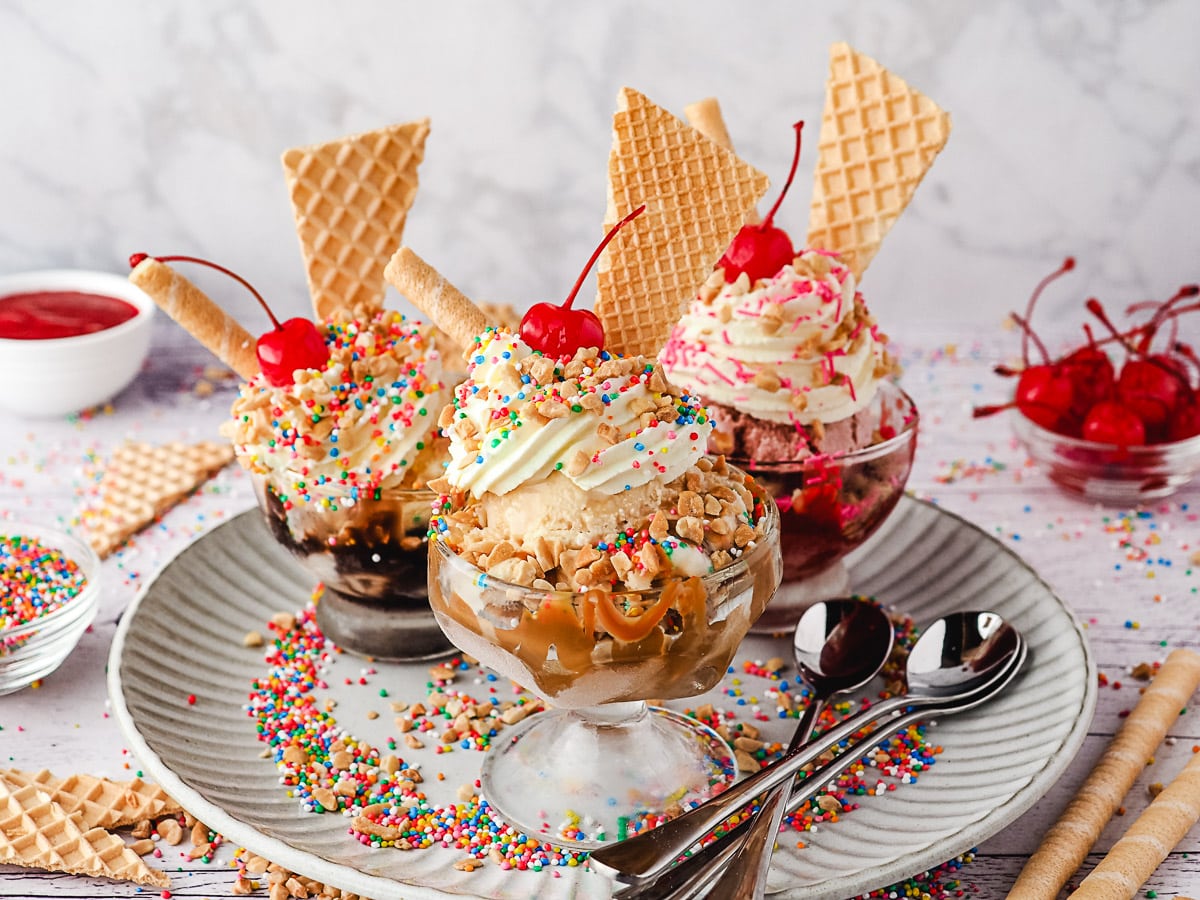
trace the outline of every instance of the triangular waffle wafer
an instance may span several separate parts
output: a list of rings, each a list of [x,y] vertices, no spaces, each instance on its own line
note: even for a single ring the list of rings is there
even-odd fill
[[[383,268],[401,243],[404,224],[418,187],[417,169],[423,158],[425,141],[429,131],[429,119],[422,119],[313,146],[286,150],[282,159],[315,311],[319,317],[328,318],[338,309],[354,309],[368,314],[382,307],[385,291]]]
[[[614,141],[609,160],[609,199],[605,222],[607,229],[643,202],[648,208],[609,245],[598,262],[596,311],[606,331],[606,348],[627,355],[657,356],[672,327],[768,187],[768,177],[633,90],[624,87],[618,97],[618,110],[613,119]]]
[[[101,828],[82,830],[60,807],[32,785],[10,790],[0,781],[0,863],[80,875],[104,877],[164,888],[171,886],[166,872],[148,867],[119,837]]]
[[[116,451],[104,470],[95,500],[84,509],[81,517],[89,542],[100,557],[106,556],[185,497],[232,460],[233,450],[230,444],[206,441],[190,445],[178,442],[157,446],[139,442],[127,442]]]
[[[114,829],[132,825],[140,821],[180,812],[180,806],[161,788],[136,778],[131,781],[119,782],[84,774],[75,774],[59,779],[46,769],[35,773],[14,769],[0,769],[0,781],[5,782],[10,790],[30,786],[43,792],[84,830],[95,827]]]
[[[857,277],[865,271],[888,230],[910,201],[917,186],[948,138],[951,126],[950,117],[938,105],[873,60],[840,42],[831,47],[830,67],[806,246],[839,252]]]

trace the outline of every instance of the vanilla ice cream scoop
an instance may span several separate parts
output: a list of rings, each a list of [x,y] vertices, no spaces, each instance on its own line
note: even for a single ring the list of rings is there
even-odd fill
[[[503,495],[524,484],[560,473],[584,491],[612,495],[653,481],[672,482],[704,455],[713,425],[697,399],[674,390],[654,363],[639,357],[623,358],[592,350],[559,360],[532,350],[521,338],[507,331],[488,330],[468,356],[468,378],[456,389],[453,405],[443,413],[442,424],[451,440],[447,479],[452,486],[477,498],[487,493]]]

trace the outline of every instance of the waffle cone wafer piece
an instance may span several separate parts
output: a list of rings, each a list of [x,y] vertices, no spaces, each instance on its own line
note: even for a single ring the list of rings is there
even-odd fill
[[[688,123],[706,137],[725,149],[734,152],[734,147],[721,110],[719,102],[715,97],[710,97],[685,106],[684,113]],[[757,223],[761,218],[756,209],[747,214],[746,224]]]
[[[385,278],[403,295],[423,312],[435,326],[461,348],[465,350],[473,345],[475,337],[483,332],[490,323],[484,312],[435,269],[408,247],[400,247],[385,267]]]
[[[170,880],[165,872],[151,868],[125,845],[121,838],[101,828],[83,830],[50,798],[31,784],[12,791],[0,780],[0,863],[72,874],[103,877],[163,888],[170,887]]]
[[[1200,818],[1200,754],[1194,754],[1181,772],[1151,803],[1070,896],[1079,900],[1130,900],[1137,895],[1139,889]]]
[[[166,264],[148,256],[130,271],[129,280],[152,298],[161,309],[242,378],[248,380],[261,370],[256,355],[256,340],[249,333],[193,283]]]
[[[98,827],[110,830],[133,825],[140,821],[181,812],[180,806],[161,788],[136,778],[131,781],[119,782],[84,774],[73,774],[60,779],[47,770],[32,772],[14,769],[0,769],[0,779],[12,790],[29,785],[44,793],[80,826],[85,829]]]
[[[867,56],[840,42],[832,46],[806,246],[838,252],[858,278],[870,263],[888,230],[905,208],[922,178],[949,138],[951,119],[937,104]]]
[[[116,451],[103,472],[95,502],[85,508],[81,517],[89,542],[101,559],[183,499],[233,459],[233,450],[230,444],[206,441],[193,444],[177,442],[156,446],[141,442],[127,442]]]
[[[418,188],[417,168],[423,159],[424,145],[431,126],[426,118],[313,146],[289,149],[281,155],[315,312],[321,318],[330,318],[338,309],[354,310],[368,316],[382,307],[385,293],[383,270],[388,260],[400,244],[406,219]]]
[[[608,202],[605,231],[643,202],[647,211],[603,251],[597,266],[598,293],[595,310],[604,327],[607,349],[626,355],[656,356],[682,312],[767,189],[769,181],[765,175],[630,88],[622,88],[613,121],[614,139],[609,159]]]
[[[1186,649],[1177,649],[1170,654],[1078,792],[1058,819],[1045,834],[1039,847],[1026,863],[1008,895],[1011,900],[1052,900],[1076,871],[1144,767],[1200,684],[1200,654]]]

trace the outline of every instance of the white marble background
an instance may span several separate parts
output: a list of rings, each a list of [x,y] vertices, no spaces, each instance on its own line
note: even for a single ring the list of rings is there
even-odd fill
[[[1200,5],[1192,0],[1028,0],[1000,3],[912,0],[908,2],[605,2],[440,3],[208,0],[204,2],[0,0],[0,273],[59,266],[121,270],[130,251],[196,253],[223,262],[257,283],[284,315],[304,313],[308,300],[278,157],[281,150],[428,114],[434,120],[419,195],[404,238],[473,296],[526,304],[563,297],[600,234],[613,99],[622,83],[636,87],[675,112],[707,94],[720,97],[738,150],[781,184],[790,158],[792,120],[819,121],[829,43],[843,38],[879,60],[952,111],[955,127],[950,142],[868,273],[863,290],[888,332],[902,336],[935,318],[995,329],[1010,309],[1022,309],[1032,284],[1069,253],[1079,257],[1080,271],[1048,296],[1038,322],[1075,329],[1083,319],[1082,300],[1094,293],[1113,305],[1171,294],[1181,282],[1200,280],[1196,218],[1200,205]],[[780,222],[803,238],[813,153],[811,148]],[[219,281],[203,282],[253,330],[261,318],[249,297]]]

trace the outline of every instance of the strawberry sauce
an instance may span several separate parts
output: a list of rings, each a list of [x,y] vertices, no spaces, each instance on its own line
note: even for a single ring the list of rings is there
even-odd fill
[[[87,334],[112,328],[135,317],[138,311],[135,306],[123,300],[108,296],[74,291],[38,291],[0,297],[0,339],[21,340],[41,340],[63,338]]]

